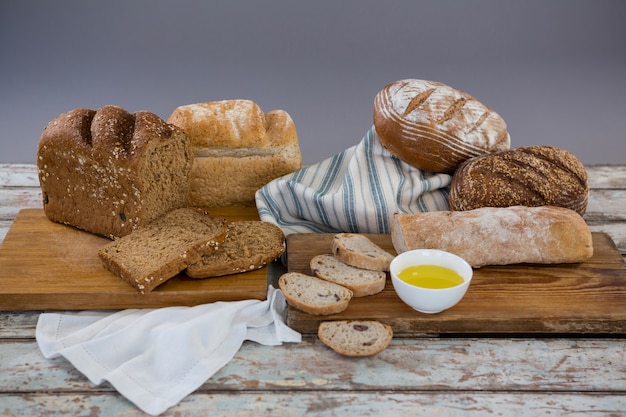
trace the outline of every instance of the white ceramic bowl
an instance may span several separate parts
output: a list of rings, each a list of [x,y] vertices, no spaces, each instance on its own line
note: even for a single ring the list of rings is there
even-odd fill
[[[449,252],[431,249],[419,249],[405,252],[395,257],[390,265],[390,273],[394,289],[402,301],[419,312],[430,314],[438,313],[455,305],[463,298],[470,284],[473,274],[471,266],[462,258]],[[440,289],[432,289],[415,286],[400,279],[398,275],[403,269],[413,266],[426,264],[447,267],[457,272],[463,279],[463,283],[453,287]]]

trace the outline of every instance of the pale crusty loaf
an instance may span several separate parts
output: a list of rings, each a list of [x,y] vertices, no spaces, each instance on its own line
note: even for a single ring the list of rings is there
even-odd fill
[[[403,213],[395,213],[391,227],[392,244],[399,253],[415,249],[439,249],[453,253],[463,258],[473,267],[527,263],[542,264],[575,263],[585,261],[593,255],[593,244],[590,230],[581,216],[572,210],[564,208],[549,206],[536,207],[515,206],[504,208],[487,207],[466,211],[444,211],[409,214]]]
[[[366,236],[354,233],[339,233],[334,236],[332,242],[332,254],[347,264],[358,268],[383,271],[388,271],[390,263],[393,259],[393,255],[384,250],[377,245]]]
[[[302,161],[295,124],[287,112],[280,110],[274,110],[265,114],[257,104],[249,100],[225,100],[180,106],[168,117],[168,122],[180,127],[190,136],[195,157],[190,177],[190,204],[194,206],[210,207],[229,206],[255,206],[255,192],[273,179],[294,172],[302,167]]]
[[[376,96],[373,111],[374,126],[383,146],[400,159],[415,167],[426,171],[442,173],[451,173],[464,161],[472,157],[504,150],[510,148],[510,137],[505,123],[501,116],[470,95],[440,82],[412,79],[406,79],[393,82],[384,87]]]
[[[167,123],[152,113],[143,111],[132,114],[117,106],[105,106],[97,110],[79,108],[60,115],[48,124],[41,135],[38,148],[37,162],[45,214],[52,221],[67,224],[93,233],[111,238],[121,237],[170,211],[188,205],[189,173],[191,169],[193,157],[188,136],[180,129]]]
[[[356,357],[371,356],[379,353],[387,347],[393,338],[393,331],[390,326],[373,320],[341,320],[337,321],[329,321],[321,322],[318,327],[318,338],[326,345],[338,353],[347,356]]]
[[[330,282],[341,285],[349,289],[353,292],[353,297],[362,297],[376,294],[382,291],[385,286],[387,274],[381,270],[371,270],[354,267],[345,263],[336,257],[330,254],[321,254],[313,257],[310,262],[310,268],[312,273],[316,276]]]
[[[187,267],[185,271],[190,278],[205,278],[221,276],[245,272],[262,268],[277,258],[283,253],[285,248],[284,235],[280,228],[270,223],[259,221],[236,221],[228,223],[228,237],[218,250],[203,256],[199,261]]]
[[[351,290],[342,286],[321,279],[313,276],[296,272],[289,272],[282,275],[279,279],[278,284],[289,305],[302,311],[314,315],[327,315],[339,313],[345,310],[348,306],[353,294]]]
[[[225,240],[228,228],[226,218],[210,216],[205,210],[192,208],[182,208],[173,211],[121,238],[106,244],[97,253],[106,269],[112,272],[134,287],[142,293],[150,292],[159,285],[181,272],[189,265],[199,261],[202,255],[216,251]]]
[[[469,210],[482,207],[503,207],[519,205],[530,206],[541,206],[550,205],[568,208],[582,215],[585,213],[588,202],[589,188],[587,172],[581,161],[567,150],[550,146],[527,146],[470,159],[460,166],[454,174],[450,187],[449,204],[451,210]]]

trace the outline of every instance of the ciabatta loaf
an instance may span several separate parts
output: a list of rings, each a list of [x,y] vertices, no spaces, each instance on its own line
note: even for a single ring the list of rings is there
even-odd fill
[[[258,105],[250,100],[225,100],[187,105],[177,107],[168,118],[168,122],[181,128],[190,136],[193,152],[195,157],[190,177],[190,205],[205,207],[238,206],[254,206],[255,192],[273,179],[293,172],[301,168],[302,161],[295,124],[289,114],[282,110],[273,110],[265,114]]]
[[[473,267],[524,263],[543,264],[574,263],[585,261],[593,255],[593,247],[591,231],[581,216],[571,209],[549,206],[536,207],[514,206],[505,208],[495,208],[489,207],[466,211],[445,211],[410,214],[395,214],[391,226],[391,236],[393,245],[398,253],[414,249],[441,249],[455,254],[463,258]]]
[[[500,115],[470,95],[464,92],[439,82],[414,79],[406,79],[393,82],[383,88],[376,96],[373,110],[374,126],[383,146],[400,159],[415,167],[426,171],[442,173],[451,173],[464,161],[472,157],[504,150],[510,148],[510,139],[505,122]]]
[[[588,201],[589,190],[588,177],[584,165],[576,156],[564,149],[550,146],[527,146],[473,158],[462,164],[454,173],[450,188],[449,205],[451,210],[469,210],[482,207],[505,207],[518,205],[529,206],[558,206],[571,209],[582,215],[585,213]]]
[[[109,105],[96,110],[81,108],[72,110],[57,117],[46,126],[39,141],[37,162],[45,215],[52,221],[67,224],[93,233],[111,238],[121,237],[171,211],[188,205],[189,175],[193,160],[189,138],[181,129],[167,123],[153,113],[142,111],[132,114],[118,106]]]
[[[354,297],[362,297],[376,294],[382,291],[385,286],[387,274],[381,270],[371,270],[354,267],[345,263],[336,257],[330,254],[321,254],[313,257],[310,262],[310,267],[311,271],[314,275],[327,281],[341,285],[351,290]]]
[[[347,356],[359,357],[375,355],[385,349],[391,341],[393,336],[393,331],[390,326],[373,320],[342,320],[338,321],[326,321],[321,323],[318,327],[318,338],[326,345],[338,353]]]

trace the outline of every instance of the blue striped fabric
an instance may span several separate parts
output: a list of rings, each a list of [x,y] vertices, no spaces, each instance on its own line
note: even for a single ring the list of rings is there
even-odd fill
[[[451,176],[446,174],[435,174],[422,171],[403,162],[383,148],[372,125],[360,143],[317,164],[305,167],[291,174],[273,180],[256,192],[256,204],[261,219],[279,226],[285,234],[319,232],[334,233],[338,232],[389,233],[392,216],[396,212],[410,213],[443,210],[448,210],[448,198]]]

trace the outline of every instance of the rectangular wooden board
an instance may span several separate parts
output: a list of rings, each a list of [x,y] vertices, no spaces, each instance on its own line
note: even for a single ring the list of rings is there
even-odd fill
[[[192,279],[180,274],[158,287],[152,293],[142,294],[119,278],[102,267],[96,251],[109,240],[68,226],[51,222],[46,218],[42,209],[23,209],[18,214],[0,247],[0,310],[62,310],[152,308],[180,305],[195,305],[217,301],[232,301],[246,299],[265,299],[267,294],[267,268],[240,274],[206,279]],[[256,208],[222,208],[210,210],[211,214],[224,216],[231,220],[259,220]]]
[[[303,333],[316,333],[319,322],[326,320],[353,319],[374,319],[391,325],[395,335],[413,336],[526,334],[551,336],[567,334],[612,335],[626,335],[626,267],[623,259],[611,238],[603,233],[593,233],[594,255],[589,261],[580,264],[491,266],[475,269],[472,282],[464,298],[451,309],[432,315],[417,312],[402,302],[394,291],[389,276],[384,290],[376,295],[352,299],[347,310],[339,314],[324,316],[309,315],[289,306],[287,320],[288,325]],[[309,261],[315,254],[330,253],[332,234],[296,234],[287,236],[287,266],[289,271],[310,273]],[[389,235],[367,235],[383,249],[396,254]]]

